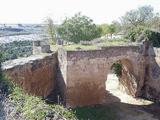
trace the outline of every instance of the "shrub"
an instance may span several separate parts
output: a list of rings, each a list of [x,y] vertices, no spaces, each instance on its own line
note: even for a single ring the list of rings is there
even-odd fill
[[[125,36],[126,39],[128,39],[133,42],[137,42],[136,41],[140,35],[144,32],[145,28],[143,27],[135,27],[131,28],[128,30],[126,35]]]
[[[117,77],[120,77],[122,74],[122,64],[118,63],[114,63],[111,68],[113,70]]]
[[[148,40],[152,43],[154,47],[160,47],[160,33],[149,29],[141,26],[137,27],[130,28],[125,37],[126,38],[133,42],[141,42],[144,38],[148,38]],[[142,39],[138,37],[143,37],[143,39]]]
[[[154,47],[160,47],[160,33],[158,32],[153,31],[149,30],[145,30],[144,33],[144,34],[152,44]]]

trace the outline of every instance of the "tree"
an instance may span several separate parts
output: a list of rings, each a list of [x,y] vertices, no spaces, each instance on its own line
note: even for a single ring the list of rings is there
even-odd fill
[[[55,27],[53,23],[53,21],[49,16],[45,21],[45,30],[50,37],[53,43],[55,44],[56,42],[56,32]]]
[[[146,28],[142,26],[137,26],[139,27],[133,27],[129,29],[128,30],[126,34],[125,33],[125,38],[131,40],[129,41],[136,42],[137,40],[140,42],[142,42],[138,40],[139,37],[146,29]]]
[[[73,42],[77,43],[81,41],[81,40],[84,41],[89,41],[95,38],[100,37],[101,31],[102,30],[98,28],[93,22],[93,20],[86,16],[82,15],[80,14],[82,13],[77,13],[79,14],[75,14],[73,17],[69,18],[66,18],[63,22],[59,27],[58,29],[58,33],[62,39]]]
[[[135,10],[132,10],[126,13],[121,19],[122,24],[124,29],[123,29],[125,33],[126,38],[127,38],[133,42],[137,41],[137,40],[142,33],[145,34],[147,33],[147,37],[151,34],[152,34],[151,36],[156,38],[156,40],[151,39],[153,44],[155,44],[155,40],[157,43],[157,38],[159,37],[157,33],[154,32],[155,30],[158,31],[160,30],[160,23],[159,25],[160,19],[159,14],[154,12],[153,8],[150,6],[142,6]],[[151,32],[146,32],[149,31]]]
[[[109,25],[107,24],[100,24],[102,25],[98,25],[98,26],[101,31],[101,36],[106,36],[108,33],[108,29]]]
[[[150,42],[150,44],[151,42],[154,47],[160,47],[160,33],[158,32],[147,29],[147,30],[144,31],[144,36],[147,37]]]
[[[120,22],[116,21],[112,21],[112,23],[115,27],[115,33],[117,33],[121,31],[122,30],[122,26]]]
[[[160,15],[158,14],[156,14],[154,18],[151,20],[150,24],[151,28],[155,30],[160,32]]]
[[[154,16],[153,9],[151,6],[144,6],[140,7],[138,9],[132,10],[128,12],[121,18],[122,24],[126,27],[136,27],[140,25],[143,26],[145,26],[147,22],[149,22],[153,17]]]
[[[109,25],[108,29],[108,33],[111,35],[111,39],[114,32],[115,34],[116,28],[114,24],[110,24],[112,25]]]

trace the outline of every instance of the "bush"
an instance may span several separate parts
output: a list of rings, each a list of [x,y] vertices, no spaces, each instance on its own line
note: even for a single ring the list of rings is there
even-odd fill
[[[131,28],[128,30],[126,35],[125,36],[126,39],[128,39],[133,42],[137,42],[136,41],[140,35],[144,32],[145,28],[143,27],[135,27]]]
[[[114,63],[111,68],[113,70],[117,77],[120,77],[122,74],[122,64],[118,63]]]
[[[130,29],[129,30],[126,35],[125,38],[126,38],[133,42],[142,42],[140,41],[144,40],[144,38],[148,38],[148,40],[152,43],[154,47],[160,47],[160,33],[155,31],[153,31],[147,28],[141,26],[139,27],[134,27]],[[139,38],[139,37],[143,37],[143,38]]]
[[[144,34],[152,44],[154,47],[160,47],[160,33],[158,32],[153,31],[149,30],[145,30]]]

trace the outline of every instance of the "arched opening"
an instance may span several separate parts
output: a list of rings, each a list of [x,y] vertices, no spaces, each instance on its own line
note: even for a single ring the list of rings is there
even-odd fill
[[[122,59],[120,60],[119,60],[113,63],[110,68],[109,72],[107,76],[107,79],[105,83],[106,87],[106,91],[113,95],[117,97],[122,101],[126,99],[128,99],[129,96],[135,96],[137,88],[136,78],[134,73],[133,66],[131,61],[127,59]]]

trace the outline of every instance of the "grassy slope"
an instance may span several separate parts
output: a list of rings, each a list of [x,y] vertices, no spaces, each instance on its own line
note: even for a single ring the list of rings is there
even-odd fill
[[[63,106],[54,104],[47,104],[41,99],[43,98],[32,96],[27,94],[20,88],[16,86],[13,89],[12,93],[9,96],[10,101],[14,103],[15,106],[16,104],[16,113],[22,116],[27,120],[41,120],[47,117],[50,118],[54,119],[53,120],[57,118],[63,118],[67,120],[107,120],[116,120],[116,113],[110,107],[106,106],[99,105],[92,107],[85,107],[70,109],[64,108]]]

